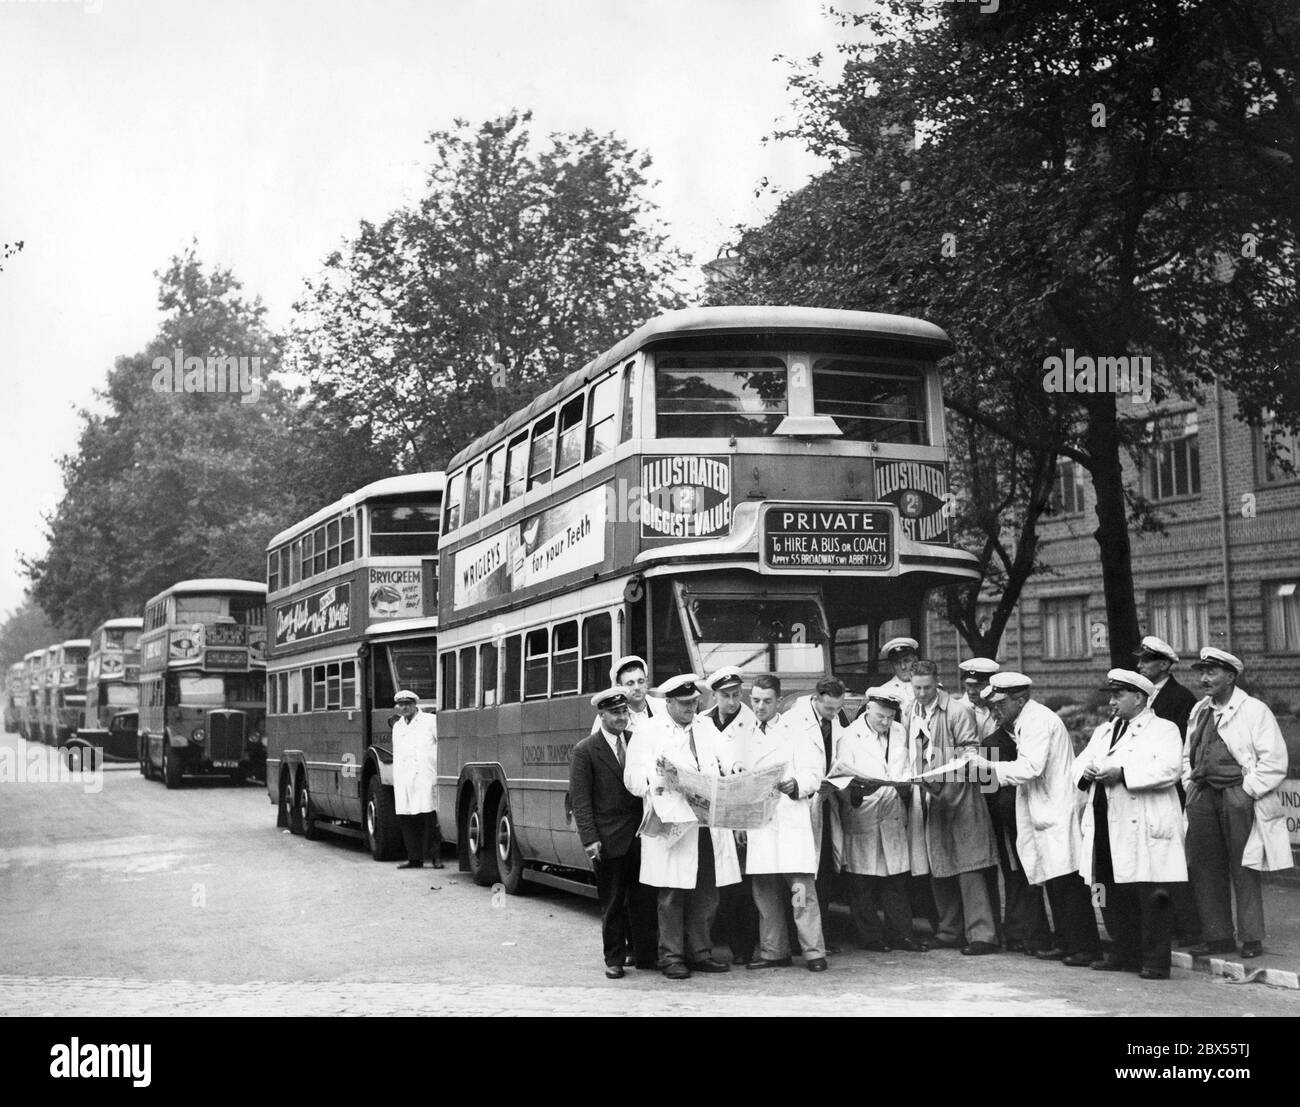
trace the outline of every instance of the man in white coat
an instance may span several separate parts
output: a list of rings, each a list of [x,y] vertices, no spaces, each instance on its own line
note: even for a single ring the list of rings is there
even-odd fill
[[[780,681],[772,674],[755,677],[751,695],[757,721],[742,753],[741,764],[746,772],[784,765],[784,775],[778,786],[781,794],[771,826],[747,832],[746,874],[752,878],[753,897],[759,913],[759,952],[748,969],[776,968],[792,964],[786,918],[787,904],[793,907],[794,922],[805,962],[811,972],[827,970],[820,908],[816,890],[817,848],[813,833],[811,808],[824,777],[824,757],[820,745],[803,732],[785,726],[775,709],[780,696]]]
[[[1091,966],[1101,971],[1131,971],[1150,981],[1170,977],[1173,912],[1168,886],[1186,881],[1182,810],[1175,787],[1181,768],[1181,732],[1173,722],[1156,717],[1149,705],[1155,694],[1154,684],[1138,672],[1112,668],[1106,676],[1114,718],[1097,726],[1087,747],[1076,760],[1073,772],[1089,799],[1082,816],[1082,853],[1080,873],[1086,883],[1103,888],[1102,914],[1113,945],[1112,954]]]
[[[1010,729],[1017,748],[1015,760],[991,762],[980,756],[971,757],[971,763],[992,774],[1000,786],[1016,785],[1017,852],[1028,883],[1045,887],[1062,949],[1040,950],[1035,956],[1044,960],[1059,960],[1071,967],[1089,966],[1101,957],[1100,942],[1088,887],[1079,874],[1081,862],[1081,835],[1077,796],[1077,778],[1072,776],[1074,753],[1068,732],[1057,714],[1030,697],[1031,679],[1020,673],[1003,671],[990,678],[991,693],[988,698],[1001,725]]]
[[[1235,656],[1215,647],[1204,647],[1193,668],[1198,670],[1205,697],[1197,703],[1189,717],[1181,778],[1187,795],[1187,863],[1203,929],[1204,944],[1190,951],[1195,957],[1234,950],[1229,882],[1236,897],[1237,939],[1241,942],[1243,959],[1261,955],[1264,925],[1260,872],[1289,868],[1293,864],[1289,838],[1277,789],[1287,773],[1287,749],[1274,715],[1268,706],[1236,686],[1245,665]]]
[[[909,893],[911,854],[909,835],[910,787],[854,781],[837,794],[843,825],[843,862],[848,884],[851,913],[861,948],[879,953],[894,950],[925,952],[931,947],[912,938],[912,914]],[[902,706],[891,690],[879,685],[868,689],[862,711],[839,740],[838,757],[861,775],[877,781],[904,779],[913,774],[914,758],[905,727],[897,719]],[[883,910],[884,928],[878,914]]]
[[[426,854],[430,853],[432,836],[436,825],[437,735],[436,721],[434,715],[419,710],[418,696],[410,690],[401,690],[394,696],[394,705],[400,716],[392,729],[394,799],[396,815],[407,852],[407,861],[399,865],[399,869],[422,868]],[[443,868],[439,847],[433,858],[434,868]]]
[[[893,673],[892,677],[881,686],[888,693],[896,697],[904,710],[909,706],[913,697],[913,691],[910,680],[912,667],[918,656],[919,644],[916,639],[909,637],[896,637],[886,642],[881,649],[881,658],[889,664]]]
[[[718,902],[718,887],[739,882],[740,876],[732,830],[700,828],[693,823],[677,840],[654,836],[642,837],[641,882],[658,889],[659,966],[669,979],[687,979],[692,971],[727,972],[731,966],[713,957],[710,933]],[[642,798],[647,806],[668,787],[665,775],[673,762],[715,777],[731,770],[724,741],[707,719],[695,713],[699,701],[698,676],[690,672],[667,681],[660,689],[666,711],[637,732],[630,744],[624,778],[627,789]]]
[[[623,688],[628,700],[629,727],[634,733],[652,720],[663,716],[665,709],[661,699],[648,694],[647,665],[641,657],[634,655],[627,655],[616,659],[610,671],[611,686]],[[598,719],[593,722],[591,734],[599,732],[600,723]]]

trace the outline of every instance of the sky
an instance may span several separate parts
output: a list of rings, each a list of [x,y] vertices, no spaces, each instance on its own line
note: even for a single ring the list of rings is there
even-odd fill
[[[815,0],[393,0],[0,0],[0,242],[26,242],[0,273],[0,362],[5,403],[0,462],[0,615],[21,604],[25,583],[17,557],[43,552],[43,516],[55,510],[63,490],[56,458],[75,449],[79,419],[116,357],[140,351],[159,328],[156,272],[196,238],[202,260],[227,266],[267,306],[272,327],[287,328],[304,279],[366,219],[376,220],[419,196],[424,181],[427,135],[459,118],[482,121],[516,107],[534,110],[534,134],[584,129],[613,133],[654,158],[655,197],[674,242],[702,264],[734,237],[734,226],[760,221],[777,203],[755,192],[764,177],[781,192],[796,189],[824,166],[793,142],[764,143],[765,137],[795,117],[787,59],[833,54],[844,33]]]

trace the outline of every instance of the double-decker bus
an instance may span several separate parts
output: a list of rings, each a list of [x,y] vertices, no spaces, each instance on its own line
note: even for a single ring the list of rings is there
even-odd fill
[[[90,639],[66,640],[53,649],[52,664],[47,650],[47,663],[52,666],[47,674],[48,706],[47,733],[52,744],[62,746],[77,733],[84,723],[88,659],[90,647]]]
[[[439,598],[439,816],[474,879],[518,892],[526,879],[591,892],[590,870],[574,826],[567,791],[571,747],[591,726],[590,694],[607,686],[612,657],[633,652],[648,660],[652,685],[689,670],[703,675],[725,664],[779,675],[787,699],[834,675],[859,697],[874,677],[881,643],[900,633],[924,640],[924,603],[930,589],[976,578],[975,558],[950,544],[947,507],[947,457],[938,361],[953,350],[943,330],[921,320],[873,313],[787,307],[686,309],[654,319],[460,452],[448,465],[440,555],[444,578]]]
[[[20,732],[26,741],[43,741],[42,720],[44,705],[44,650],[38,649],[26,653],[23,663],[26,683],[25,697],[20,722]]]
[[[87,671],[85,722],[77,737],[81,743],[101,749],[108,760],[136,761],[140,757],[136,725],[131,717],[139,712],[140,642],[143,620],[136,618],[110,618],[95,628],[91,635]]]
[[[434,706],[438,583],[437,549],[444,478],[442,473],[420,473],[380,480],[350,494],[274,537],[268,547],[268,794],[277,807],[277,824],[313,839],[323,829],[362,838],[376,860],[388,860],[400,850],[392,790],[391,725],[394,693],[401,687],[415,692],[426,707]]]
[[[21,731],[22,714],[27,690],[25,666],[23,662],[16,662],[9,667],[6,680],[4,715],[4,727],[6,732],[17,732]]]
[[[185,775],[224,774],[239,780],[261,776],[265,767],[265,623],[266,585],[254,581],[215,578],[190,580],[174,584],[146,602],[140,639],[140,684],[139,739],[141,773],[150,780],[157,774],[169,788],[179,787]]]

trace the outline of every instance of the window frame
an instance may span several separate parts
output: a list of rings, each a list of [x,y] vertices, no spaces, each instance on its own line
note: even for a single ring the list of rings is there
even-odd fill
[[[1045,661],[1072,661],[1087,660],[1092,657],[1091,637],[1088,617],[1090,597],[1087,593],[1057,596],[1044,596],[1040,601],[1040,646],[1042,657]],[[1066,605],[1076,605],[1080,616],[1079,634],[1083,653],[1055,652],[1050,648],[1049,626],[1053,621],[1053,617]]]

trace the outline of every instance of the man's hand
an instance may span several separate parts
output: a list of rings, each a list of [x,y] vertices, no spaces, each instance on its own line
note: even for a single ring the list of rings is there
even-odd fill
[[[797,790],[797,784],[794,778],[788,778],[779,782],[777,786],[778,791],[788,796],[794,796]]]
[[[602,849],[602,843],[598,841],[584,847],[585,853],[590,861],[595,862],[600,860]]]
[[[1115,783],[1121,780],[1122,774],[1122,768],[1116,765],[1112,765],[1102,769],[1094,770],[1094,778],[1099,782],[1105,784]]]

